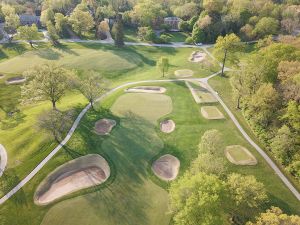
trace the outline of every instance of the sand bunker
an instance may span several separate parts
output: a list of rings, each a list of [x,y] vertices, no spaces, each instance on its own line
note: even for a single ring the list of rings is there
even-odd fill
[[[161,94],[166,92],[166,88],[157,86],[137,86],[139,87],[134,87],[126,89],[125,92],[138,93],[154,93]]]
[[[227,146],[225,150],[225,154],[228,160],[232,163],[238,165],[255,165],[257,164],[257,160],[256,159],[249,151],[249,150],[242,146],[238,145],[233,145],[231,146]]]
[[[116,121],[115,120],[107,119],[102,119],[100,120],[95,123],[95,127],[94,128],[95,132],[99,135],[108,135],[116,124]]]
[[[177,176],[179,171],[180,165],[180,161],[175,157],[169,154],[167,154],[162,156],[154,162],[152,166],[152,170],[156,176],[163,180],[168,181],[174,180]]]
[[[191,55],[189,59],[189,61],[197,63],[198,62],[202,62],[206,57],[206,53],[199,51],[194,51]]]
[[[187,69],[183,69],[181,70],[176,70],[175,72],[175,76],[179,78],[183,78],[190,77],[194,75],[194,72],[191,70]]]
[[[162,132],[166,133],[170,133],[174,131],[175,129],[175,124],[173,120],[164,120],[166,121],[162,121],[160,124],[160,128]]]
[[[110,170],[109,166],[107,162],[104,158],[99,155],[95,154],[90,154],[76,159],[64,164],[56,169],[51,174],[47,176],[37,189],[34,196],[34,202],[39,205],[45,205],[50,203],[66,195],[82,189],[98,185],[104,182],[109,178],[110,174]]]
[[[201,112],[204,118],[205,117],[207,119],[222,119],[226,118],[224,116],[219,110],[216,106],[204,106],[202,107],[201,108]]]
[[[25,82],[26,80],[26,78],[22,77],[11,77],[13,78],[8,78],[5,82],[7,85],[12,84],[20,84]]]

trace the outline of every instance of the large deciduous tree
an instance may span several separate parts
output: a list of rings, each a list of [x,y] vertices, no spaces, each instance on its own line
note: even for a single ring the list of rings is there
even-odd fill
[[[201,138],[201,140],[199,144],[199,153],[205,153],[207,152],[213,155],[217,155],[223,152],[222,150],[224,146],[222,145],[224,145],[221,132],[217,130],[213,129],[205,132]]]
[[[27,26],[29,25],[19,27],[18,30],[20,38],[24,40],[28,41],[28,42],[32,48],[33,46],[33,40],[37,40],[39,36],[38,33],[38,29],[36,25],[34,24],[30,26]]]
[[[222,202],[224,198],[225,188],[223,182],[219,180],[218,176],[213,175],[209,175],[200,172],[194,175],[186,174],[181,178],[171,184],[170,191],[170,202],[171,208],[174,213],[174,225],[180,225],[203,224],[209,225],[222,224],[222,215],[223,211]]]
[[[26,84],[22,86],[21,92],[24,102],[31,102],[43,100],[47,100],[51,101],[53,109],[56,109],[56,103],[64,96],[70,85],[68,81],[71,74],[71,71],[68,70],[56,65],[52,64],[44,64],[35,67],[23,73],[27,80]]]
[[[3,4],[1,10],[4,16],[5,23],[5,27],[4,28],[6,32],[10,35],[9,41],[11,41],[14,33],[15,33],[17,29],[20,24],[20,21],[18,16],[15,11],[15,9],[11,6],[7,4]]]
[[[234,61],[236,60],[235,53],[242,50],[243,46],[239,37],[238,37],[234,34],[229,34],[224,37],[220,36],[218,38],[215,45],[215,52],[217,56],[217,58],[221,60],[222,62],[222,70],[221,75],[224,76],[224,71],[225,65],[227,58],[232,59],[230,60]]]
[[[74,31],[80,36],[84,33],[90,31],[94,26],[94,21],[92,16],[88,10],[87,6],[84,4],[79,4],[74,10],[71,14],[69,18],[69,22],[71,25]]]
[[[118,15],[116,21],[113,26],[112,30],[112,34],[114,39],[115,45],[118,47],[123,47],[124,45],[124,37],[123,26],[122,15]]]

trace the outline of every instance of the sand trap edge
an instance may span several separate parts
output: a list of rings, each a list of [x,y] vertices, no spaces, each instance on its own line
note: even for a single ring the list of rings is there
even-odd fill
[[[180,167],[180,160],[176,157],[170,154],[166,154],[161,156],[151,164],[151,169],[155,176],[164,181],[172,181],[176,179],[178,175]],[[172,177],[171,178],[167,178],[162,175],[155,167],[158,164],[156,163],[162,162],[163,158],[164,160],[165,158],[169,159],[174,160],[175,164],[173,169],[175,169],[176,170]]]
[[[189,56],[189,61],[194,63],[198,63],[202,62],[206,59],[207,55],[205,52],[199,51],[196,51],[192,52],[192,53],[190,57]],[[201,59],[197,60],[195,57],[198,55],[201,55]]]
[[[8,85],[21,84],[25,82],[26,82],[26,78],[22,77],[13,77],[8,79],[4,82]]]
[[[124,91],[127,93],[149,93],[158,94],[162,94],[166,92],[166,88],[158,86],[138,86],[134,87],[128,88]],[[154,89],[160,89],[158,90],[151,90],[151,88]]]
[[[175,130],[176,126],[175,122],[172,120],[163,120],[165,121],[161,121],[160,124],[160,128],[161,132],[166,133],[168,134],[173,132]],[[163,123],[170,123],[171,128],[169,129],[164,129],[163,125],[166,125]]]
[[[118,124],[117,123],[115,120],[109,119],[103,118],[105,119],[101,119],[97,121],[96,122],[94,128],[94,132],[98,135],[109,135],[114,127]],[[97,123],[100,123],[105,120],[111,123],[110,126],[106,132],[101,132],[97,131],[96,127]]]
[[[102,184],[107,181],[111,174],[110,167],[108,163],[105,158],[98,154],[87,154],[89,155],[82,156],[67,162],[61,165],[48,174],[38,186],[35,191],[33,198],[35,204],[41,206],[47,205],[57,201],[69,195],[78,191]],[[60,175],[68,174],[72,175],[73,174],[80,171],[85,169],[86,168],[90,168],[91,166],[100,167],[98,168],[102,169],[106,176],[106,179],[104,180],[100,183],[87,187],[75,190],[73,190],[64,195],[63,195],[42,204],[39,200],[39,196],[40,196],[46,193],[51,187],[54,181],[55,181],[62,176]],[[101,167],[96,163],[105,163],[104,167],[108,167],[107,168],[103,168],[103,164]],[[94,160],[87,163],[91,164],[89,165],[85,164],[88,160]],[[69,176],[65,176],[64,178]]]
[[[204,118],[211,120],[216,120],[225,119],[225,116],[223,114],[217,107],[213,106],[211,107],[216,107],[214,108],[218,111],[219,115],[220,116],[209,116],[207,112],[206,113],[205,108],[210,107],[208,106],[202,106],[201,109],[201,113]]]
[[[258,162],[255,156],[253,156],[251,152],[246,148],[242,146],[238,145],[230,145],[232,146],[227,146],[224,151],[226,157],[232,164],[239,165],[257,165]],[[238,147],[246,153],[251,159],[247,160],[237,161],[233,158],[229,152],[230,148],[232,148],[233,147]]]

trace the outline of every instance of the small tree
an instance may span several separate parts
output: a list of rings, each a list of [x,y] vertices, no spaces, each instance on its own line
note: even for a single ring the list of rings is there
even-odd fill
[[[15,33],[17,29],[20,24],[20,21],[18,16],[15,11],[15,9],[11,6],[7,4],[3,4],[1,10],[4,16],[5,21],[5,25],[4,27],[5,31],[9,34],[9,41],[11,41],[14,33]]]
[[[215,52],[219,60],[222,60],[222,70],[221,75],[224,76],[224,70],[226,61],[228,57],[229,55],[233,61],[237,59],[234,57],[234,53],[235,53],[242,50],[243,47],[242,42],[241,42],[239,37],[234,34],[229,34],[224,37],[220,36],[218,38],[215,45]]]
[[[123,47],[124,45],[124,39],[123,26],[122,17],[123,16],[119,15],[118,14],[116,22],[114,24],[112,29],[112,33],[114,38],[115,45],[118,47]]]
[[[55,45],[59,44],[59,37],[55,28],[51,21],[48,21],[47,24],[47,29],[49,37],[53,45]]]
[[[213,129],[205,132],[201,138],[201,140],[199,144],[199,153],[209,153],[213,155],[217,155],[221,152],[224,152],[222,151],[223,145],[223,141],[221,132],[217,130]]]
[[[157,65],[158,69],[162,72],[163,78],[165,75],[166,72],[167,74],[169,67],[169,59],[165,57],[162,57],[158,60]]]
[[[56,109],[56,104],[61,98],[65,94],[69,87],[69,82],[68,82],[71,72],[63,68],[53,64],[43,64],[25,72],[24,71],[24,75],[28,81],[25,85],[23,85],[21,89],[21,93],[23,98],[23,102],[30,102],[44,100],[50,100],[52,104],[53,109]]]
[[[79,89],[82,94],[87,98],[93,108],[94,103],[97,98],[100,97],[101,93],[102,95],[106,89],[105,90],[104,82],[103,78],[98,74],[93,71],[88,71],[87,77],[86,77],[79,82]]]
[[[39,131],[40,130],[44,131],[52,136],[55,140],[59,142],[62,141],[63,136],[68,130],[71,126],[73,121],[72,119],[74,114],[72,111],[66,112],[61,112],[57,110],[53,110],[43,112],[43,113],[39,115],[37,123],[37,127]]]
[[[18,28],[18,31],[21,39],[28,41],[31,47],[33,48],[33,42],[31,41],[38,39],[39,35],[38,37],[38,29],[36,25],[34,24],[31,26],[22,26]]]

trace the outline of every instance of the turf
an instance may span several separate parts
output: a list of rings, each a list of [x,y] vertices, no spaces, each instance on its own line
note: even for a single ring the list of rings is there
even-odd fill
[[[112,113],[117,116],[122,117],[130,116],[131,114],[139,116],[155,124],[159,118],[168,114],[172,112],[172,101],[170,97],[162,94],[138,93],[127,93],[118,98],[114,104],[111,109]]]
[[[220,119],[224,118],[223,114],[220,112],[216,106],[205,106],[201,107],[201,112],[204,117],[208,119]]]

